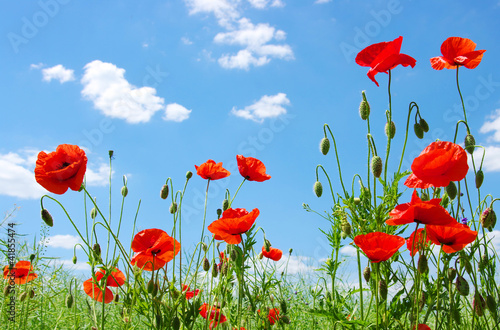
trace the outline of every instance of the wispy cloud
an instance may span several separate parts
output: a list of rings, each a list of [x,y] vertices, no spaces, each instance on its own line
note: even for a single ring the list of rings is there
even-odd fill
[[[181,105],[176,103],[172,103],[167,105],[165,109],[165,113],[163,117],[164,120],[169,121],[181,122],[189,118],[189,116],[192,110],[189,110]]]
[[[482,169],[486,172],[496,172],[500,171],[500,109],[496,109],[488,116],[478,132],[487,135],[487,143],[484,147],[484,150],[481,148],[476,148],[474,152],[474,159],[477,167],[479,167],[484,152],[484,160]],[[472,161],[470,155],[468,155],[469,165],[472,165]],[[477,135],[475,139],[478,139]]]
[[[284,106],[288,106],[291,104],[285,93],[278,93],[278,94],[269,96],[267,95],[263,96],[262,98],[251,105],[247,106],[243,109],[239,109],[233,108],[230,112],[236,116],[262,123],[264,119],[276,117],[283,114],[288,113]]]
[[[51,236],[46,239],[45,243],[48,247],[57,248],[68,249],[72,250],[76,244],[82,243],[81,239],[77,236],[71,235],[67,234],[69,235],[57,235]]]
[[[318,4],[323,4],[331,2],[333,0],[317,0],[313,3]]]
[[[60,64],[57,65],[49,68],[42,69],[43,81],[45,81],[49,82],[53,80],[58,80],[61,84],[66,82],[75,80],[74,71],[75,70],[67,69],[62,65]],[[34,67],[32,64],[32,67],[36,68],[36,64]]]

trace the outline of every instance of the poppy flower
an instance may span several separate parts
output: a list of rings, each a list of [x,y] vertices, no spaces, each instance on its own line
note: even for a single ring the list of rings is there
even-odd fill
[[[274,325],[279,319],[279,310],[276,308],[272,308],[274,309],[269,309],[268,316],[267,315],[270,325]],[[260,314],[260,308],[257,312]]]
[[[196,171],[197,169],[197,174],[203,178],[204,179],[216,180],[224,178],[230,175],[230,172],[223,168],[222,166],[222,162],[218,163],[214,163],[216,162],[212,160],[207,160],[207,161],[199,166],[195,165]]]
[[[199,289],[193,290],[192,291],[188,285],[183,285],[183,289],[182,292],[185,293],[186,298],[187,300],[191,299],[199,294],[200,290]]]
[[[456,37],[449,37],[441,44],[441,50],[442,56],[434,57],[430,59],[432,68],[436,70],[442,70],[443,68],[450,69],[454,69],[461,65],[465,66],[466,68],[473,69],[477,67],[481,61],[483,54],[486,50],[475,50],[476,44],[471,39]]]
[[[242,208],[238,208],[234,209],[230,208],[223,212],[222,217],[208,225],[208,230],[214,234],[214,238],[218,240],[223,240],[229,244],[237,244],[241,243],[241,235],[251,228],[259,214],[259,210],[256,208],[249,212]]]
[[[131,260],[131,264],[148,271],[156,270],[163,267],[168,262],[172,260],[180,251],[180,243],[169,235],[164,231],[160,229],[145,229],[135,235],[131,246],[135,254]]]
[[[450,142],[442,141],[432,142],[432,143],[424,149],[420,155],[413,161],[411,168],[413,172],[407,179],[404,184],[410,188],[416,188],[425,189],[431,187],[447,187],[451,181],[460,181],[465,177],[468,171],[467,155],[464,149],[457,144]]]
[[[9,282],[14,281],[14,283],[18,285],[27,283],[38,277],[36,273],[33,272],[33,268],[30,261],[18,261],[13,268],[9,268],[9,266],[4,266],[4,279],[9,279]]]
[[[418,326],[417,330],[430,330],[432,329],[428,326],[424,324],[418,324]],[[413,330],[415,330],[415,326],[414,325]]]
[[[401,237],[394,235],[387,234],[382,232],[374,232],[364,235],[359,235],[354,238],[354,242],[366,255],[373,263],[378,263],[382,261],[385,261],[392,257],[399,249],[399,248],[405,244],[405,239]]]
[[[103,292],[96,283],[99,283],[105,275],[105,269],[101,269],[96,272],[95,277],[96,282],[91,278],[87,280],[83,283],[83,287],[86,294],[90,296],[93,299],[99,302],[103,302]],[[107,278],[105,287],[104,292],[104,301],[106,304],[112,302],[114,297],[112,291],[107,287],[117,287],[122,286],[125,282],[125,275],[119,270],[116,267]]]
[[[266,250],[264,246],[262,248],[262,253],[264,257],[271,259],[275,261],[279,261],[282,257],[283,252],[282,251],[282,250],[276,248],[270,247],[270,251],[268,253]]]
[[[209,328],[212,329],[218,326],[218,324],[226,322],[227,320],[226,316],[221,313],[219,308],[214,307],[210,307],[210,311],[209,312],[209,307],[207,303],[204,303],[200,308],[200,314],[203,318],[211,320],[210,323]]]
[[[259,160],[255,158],[251,157],[245,157],[241,155],[236,155],[239,172],[242,176],[249,181],[253,181],[262,182],[270,179],[272,177],[266,173],[266,168],[264,164]]]
[[[456,222],[449,226],[439,226],[427,225],[426,228],[427,235],[432,242],[437,245],[442,245],[442,250],[446,253],[452,253],[457,252],[461,250],[467,245],[475,240],[477,236],[477,231],[470,230],[469,226]]]
[[[390,42],[383,42],[371,45],[367,47],[357,54],[355,61],[358,65],[370,67],[370,69],[367,74],[369,78],[379,86],[378,82],[375,79],[375,75],[381,72],[388,73],[388,70],[394,69],[397,65],[401,65],[405,67],[409,66],[414,67],[416,63],[415,59],[408,55],[400,53],[403,37],[401,36]]]
[[[86,171],[87,159],[85,152],[76,145],[62,144],[57,147],[56,151],[48,154],[42,150],[38,155],[34,172],[36,181],[42,186],[49,191],[56,194],[64,194],[69,188],[75,191],[80,190],[84,177]]]
[[[407,247],[407,248],[410,252],[410,255],[413,256],[419,251],[425,248],[427,242],[430,242],[430,239],[427,237],[425,231],[424,233],[424,228],[421,228],[416,231],[414,231],[406,241]]]
[[[417,194],[415,189],[410,203],[399,204],[389,213],[390,219],[386,220],[386,224],[391,225],[401,225],[415,222],[417,223],[446,226],[457,221],[440,205],[441,199],[432,199],[429,201],[422,201]]]

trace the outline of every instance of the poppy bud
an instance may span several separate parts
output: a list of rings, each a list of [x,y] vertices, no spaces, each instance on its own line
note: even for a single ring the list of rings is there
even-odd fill
[[[30,262],[33,263],[33,262],[36,257],[36,255],[35,254],[31,254],[29,260],[30,258]]]
[[[177,204],[176,202],[172,202],[171,206],[170,204],[169,212],[172,214],[176,213],[177,209]]]
[[[419,123],[419,124],[421,127],[423,131],[423,132],[427,132],[429,131],[429,127],[427,122],[422,118],[420,118]]]
[[[494,315],[496,315],[497,311],[497,304],[493,296],[491,295],[487,295],[486,300],[486,305],[489,311]]]
[[[455,199],[455,198],[457,195],[457,188],[454,182],[453,181],[449,181],[451,182],[445,188],[448,195],[451,200]]]
[[[147,291],[148,293],[152,293],[154,289],[154,284],[155,286],[154,280],[155,279],[151,278],[148,283],[147,287]]]
[[[4,294],[4,296],[8,296],[9,295],[11,291],[11,287],[8,285],[7,284],[4,288],[3,292]]]
[[[381,279],[379,282],[379,291],[380,297],[383,301],[387,299],[388,290],[387,285],[384,279]]]
[[[455,283],[457,291],[458,291],[460,295],[465,296],[467,296],[469,293],[469,285],[467,281],[461,276],[459,275],[457,278]]]
[[[368,102],[367,101],[365,91],[362,91],[362,100],[359,107],[359,113],[362,120],[367,120],[370,114],[370,106]]]
[[[53,219],[51,215],[46,209],[42,209],[41,212],[41,217],[44,222],[50,227],[54,226],[53,225]]]
[[[234,248],[232,251],[231,249],[230,257],[233,262],[235,262],[237,260],[238,256],[238,254],[236,250]]]
[[[114,151],[113,150],[109,150],[108,152],[109,158],[112,158],[114,153]]]
[[[415,123],[414,126],[414,130],[415,134],[419,139],[423,139],[424,135],[424,132],[420,124],[419,123]]]
[[[366,282],[369,282],[370,280],[371,275],[371,271],[369,266],[368,266],[364,269],[363,274],[363,276]]]
[[[269,240],[265,239],[264,240],[264,247],[266,251],[266,252],[270,252],[271,244]]]
[[[428,270],[428,264],[427,257],[423,254],[422,253],[419,257],[418,262],[418,270],[420,274],[423,274],[427,272]]]
[[[472,134],[467,134],[464,141],[464,148],[468,153],[472,154],[474,151],[475,147],[474,147],[476,143],[475,144],[475,139]]]
[[[426,300],[426,296],[425,291],[422,291],[419,301],[419,307],[420,311],[425,305]]]
[[[126,197],[128,194],[128,188],[127,186],[123,186],[121,189],[121,193],[123,197]]]
[[[186,175],[186,179],[190,180],[189,179],[193,176],[193,174],[191,171],[187,171]]]
[[[391,123],[387,122],[386,121],[385,128],[385,132],[386,136],[390,139],[393,139],[395,135],[396,131],[396,129],[395,125],[393,121],[389,122]]]
[[[210,268],[210,263],[208,259],[206,257],[203,262],[203,269],[204,271],[208,271]]]
[[[29,292],[29,297],[30,299],[34,298],[35,294],[35,292],[32,288]]]
[[[420,195],[421,200],[424,201],[429,201],[430,199],[429,195],[426,192],[422,191]]]
[[[221,210],[220,208],[216,210],[217,217],[220,218],[222,214],[222,208]]]
[[[169,193],[169,188],[168,184],[164,184],[161,190],[160,196],[162,199],[166,199],[168,197]]]
[[[351,233],[351,226],[349,222],[347,221],[343,221],[341,224],[341,231],[347,235],[348,237]]]
[[[472,272],[472,267],[470,261],[467,259],[463,259],[462,257],[461,262],[463,263],[463,267],[464,267],[467,273],[471,274]]]
[[[476,173],[475,180],[475,184],[477,189],[479,189],[481,186],[483,182],[484,178],[484,174],[482,170],[480,170]]]
[[[91,209],[90,213],[90,217],[93,219],[95,219],[97,216],[97,210],[95,207]]]
[[[152,297],[155,297],[157,295],[159,288],[159,284],[158,280],[154,283],[153,288],[153,289],[151,293]],[[177,290],[176,290],[174,286],[174,290],[175,291],[171,292],[174,297],[176,293],[178,294]],[[175,298],[177,298],[176,296]]]
[[[286,301],[282,300],[280,303],[280,306],[283,313],[286,314],[287,310],[287,306]]]
[[[285,324],[289,324],[291,323],[290,319],[287,315],[283,315],[279,317],[280,322],[284,323]]]
[[[224,211],[228,209],[229,207],[229,203],[228,199],[224,199],[222,205],[222,210]]]
[[[229,262],[228,261],[224,261],[222,264],[221,273],[224,277],[225,276],[227,275],[229,266]]]
[[[486,308],[486,302],[480,293],[476,291],[474,296],[473,303],[473,307],[476,314],[481,317],[482,316],[484,315],[484,311]]]
[[[381,157],[377,156],[373,156],[371,162],[371,170],[374,177],[379,178],[382,172],[383,167],[382,165],[382,161]]]
[[[361,191],[361,196],[362,198],[371,199],[371,193],[369,188],[367,187],[363,187]]]
[[[77,262],[77,258],[75,254],[72,259],[73,264],[76,264]]]
[[[359,205],[361,203],[361,199],[359,197],[355,197],[353,200],[355,205]]]
[[[485,254],[483,254],[480,259],[479,264],[478,262],[478,267],[481,273],[484,269],[485,269],[488,264],[488,256]]]
[[[180,328],[180,320],[178,316],[175,316],[173,320],[172,321],[172,329],[177,330],[181,329]]]
[[[491,208],[486,208],[483,212],[480,217],[480,222],[484,229],[485,228],[491,228],[495,226],[496,222],[496,215],[493,209]]]
[[[215,277],[213,278],[217,277],[218,273],[217,264],[216,266],[215,262],[212,268],[212,277]]]
[[[73,305],[74,299],[73,300],[73,296],[70,292],[66,297],[65,302],[66,307],[70,309]]]
[[[206,243],[204,242],[202,242],[202,248],[205,253],[208,249],[208,247]]]
[[[330,148],[330,142],[328,138],[326,137],[324,137],[320,142],[320,150],[323,155],[327,155],[328,152]]]
[[[457,274],[457,273],[456,269],[452,268],[449,268],[448,271],[448,277],[449,281],[453,281],[455,278]]]
[[[291,255],[293,251],[293,250],[291,247],[289,250],[289,255]]]
[[[321,182],[317,181],[316,181],[313,187],[313,190],[315,194],[318,198],[321,197],[323,190],[323,188]]]
[[[258,255],[258,257],[260,260],[263,259],[264,256],[262,252],[261,251]]]
[[[27,295],[27,292],[23,292],[19,297],[19,301],[22,302],[26,299]]]
[[[94,255],[95,255],[97,259],[98,258],[101,256],[101,249],[99,244],[97,242],[95,245],[94,243],[93,249]]]
[[[119,299],[119,294],[117,294],[119,293],[115,294],[113,302],[114,301],[116,303],[118,303],[120,298]]]

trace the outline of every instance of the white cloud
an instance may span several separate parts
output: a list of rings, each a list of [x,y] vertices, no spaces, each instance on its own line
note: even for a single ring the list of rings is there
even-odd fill
[[[485,172],[496,172],[500,171],[500,146],[485,146],[485,155],[482,169]],[[483,155],[483,148],[476,148],[474,152],[474,158],[477,170],[478,169]],[[468,153],[469,167],[471,168],[472,163],[470,155]]]
[[[238,29],[231,31],[218,33],[214,38],[215,43],[227,45],[236,45],[245,48],[234,55],[225,54],[219,60],[219,64],[225,68],[236,68],[248,70],[251,65],[256,66],[260,66],[268,63],[272,58],[276,58],[290,60],[294,58],[293,52],[290,46],[286,44],[282,45],[274,44],[270,44],[273,40],[280,41],[286,39],[286,33],[281,30],[277,30],[266,23],[252,24],[248,18],[243,18],[238,21]]]
[[[184,0],[189,8],[189,13],[192,15],[199,13],[204,13],[213,14],[217,18],[219,25],[228,28],[232,28],[232,22],[236,20],[241,16],[238,10],[238,6],[241,1],[239,0]]]
[[[352,257],[356,257],[357,255],[357,249],[351,245],[346,245],[340,249],[340,253],[347,256]]]
[[[189,110],[184,107],[183,106],[176,103],[171,103],[166,106],[165,113],[163,117],[164,120],[169,121],[181,122],[189,118],[189,116],[192,110]]]
[[[239,117],[252,120],[258,122],[263,122],[264,119],[276,117],[283,114],[287,112],[284,106],[289,106],[290,102],[285,93],[280,93],[271,96],[265,95],[258,101],[251,105],[239,110],[233,107],[231,113]]]
[[[181,40],[183,44],[188,45],[192,45],[193,43],[190,39],[186,37],[182,37]]]
[[[45,66],[44,64],[40,62],[41,63],[36,64],[32,64],[30,65],[30,69],[40,69],[44,66]]]
[[[98,165],[96,171],[89,167],[87,167],[85,179],[88,186],[105,186],[110,183],[109,182],[109,164],[105,163],[100,163],[102,164]],[[112,171],[112,176],[114,173],[114,171]]]
[[[57,235],[51,236],[47,238],[45,244],[49,247],[66,249],[70,249],[72,250],[76,244],[82,243],[81,239],[77,236],[69,235]],[[79,248],[81,247],[76,247]]]
[[[66,82],[75,80],[74,71],[75,70],[67,69],[65,67],[60,64],[49,68],[42,69],[43,81],[45,81],[49,82],[52,80],[57,80],[61,83],[65,83]]]
[[[259,9],[265,9],[269,5],[272,7],[284,7],[284,3],[280,0],[272,0],[274,1],[266,0],[248,0],[252,7]]]
[[[488,139],[496,142],[500,142],[500,109],[496,109],[491,115],[487,117],[487,119],[480,129],[479,132],[485,134],[492,132],[493,132],[493,136]]]
[[[28,150],[16,153],[12,152],[5,154],[0,154],[0,167],[3,171],[0,171],[0,194],[23,199],[35,199],[39,198],[45,194],[46,190],[37,183],[35,179],[34,170],[37,152]]]
[[[78,262],[75,264],[73,264],[72,260],[67,259],[61,260],[54,260],[54,264],[55,266],[59,265],[63,265],[63,267],[73,270],[89,271],[91,269],[89,264],[85,262]]]
[[[318,4],[323,4],[331,2],[333,0],[317,0],[313,3]]]
[[[149,121],[155,112],[164,108],[164,99],[160,97],[156,96],[156,89],[149,87],[144,87],[138,88],[130,84],[124,77],[125,70],[112,64],[96,60],[85,65],[85,72],[81,81],[84,86],[82,91],[82,95],[93,102],[95,108],[101,111],[104,115],[109,117],[123,119],[130,123],[134,124]]]

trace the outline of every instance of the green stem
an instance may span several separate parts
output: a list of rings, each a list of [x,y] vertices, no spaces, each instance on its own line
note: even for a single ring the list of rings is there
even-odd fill
[[[465,106],[462,94],[460,89],[459,80],[459,65],[457,65],[456,75],[456,79],[457,87],[461,101],[464,114],[464,119],[467,124],[467,120]]]
[[[388,71],[389,76],[388,81],[388,87],[389,107],[389,114],[388,119],[389,125],[391,124],[392,120],[392,109],[391,88],[391,70]],[[386,157],[384,167],[384,181],[386,184],[387,180],[387,169],[389,154],[390,153],[391,141],[392,139],[389,137],[387,137],[388,141],[387,140]]]

